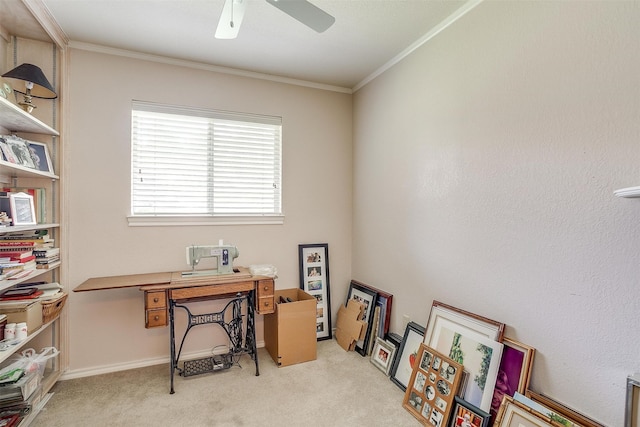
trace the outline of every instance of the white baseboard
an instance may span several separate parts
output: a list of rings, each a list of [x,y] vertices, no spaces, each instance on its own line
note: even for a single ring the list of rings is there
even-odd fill
[[[169,363],[169,357],[164,356],[156,358],[140,360],[132,362],[99,366],[85,369],[69,370],[65,371],[61,376],[59,380],[67,380],[92,376],[116,372]],[[201,358],[211,355],[210,349],[205,351],[201,351],[188,353],[184,353],[181,359],[185,360]],[[264,341],[258,341],[256,344],[257,348],[263,348],[265,345]]]

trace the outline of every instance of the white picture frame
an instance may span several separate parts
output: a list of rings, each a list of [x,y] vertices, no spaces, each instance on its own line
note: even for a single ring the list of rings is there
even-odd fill
[[[462,397],[468,402],[487,412],[490,411],[496,382],[503,350],[502,340],[505,328],[504,324],[436,301],[433,302],[424,338],[424,343],[436,350],[448,356],[464,366],[464,371],[468,374],[466,382],[462,386],[463,390]],[[482,370],[482,362],[488,364],[488,369]]]
[[[37,224],[35,211],[33,197],[25,193],[22,192],[18,193],[9,193],[9,200],[12,222],[14,226],[25,225],[33,225]]]
[[[54,174],[54,170],[51,158],[49,154],[48,148],[47,144],[31,141],[25,141],[34,164],[34,169],[44,172]]]

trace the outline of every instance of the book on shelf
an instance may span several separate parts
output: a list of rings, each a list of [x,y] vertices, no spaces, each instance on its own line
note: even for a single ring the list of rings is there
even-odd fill
[[[60,252],[60,248],[54,248],[36,248],[32,250],[32,254],[36,256],[36,258],[47,258],[57,256],[59,256]],[[3,255],[0,251],[0,256],[4,256]]]
[[[33,255],[35,255],[32,249],[27,249],[25,250],[21,250],[17,251],[13,250],[0,251],[0,259],[5,259],[5,258],[17,260],[28,258]]]
[[[0,254],[0,264],[5,263],[15,262],[23,264],[36,259],[35,255],[31,255],[26,257],[20,258],[13,257],[9,257],[1,256],[4,254]]]
[[[58,261],[54,261],[46,263],[41,263],[36,265],[36,268],[39,269],[52,269],[58,267],[61,263],[59,260]]]

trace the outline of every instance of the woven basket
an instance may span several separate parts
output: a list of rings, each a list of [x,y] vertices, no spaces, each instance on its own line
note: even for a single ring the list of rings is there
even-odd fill
[[[42,309],[43,323],[47,323],[51,321],[57,317],[64,306],[67,298],[67,294],[65,292],[62,296],[54,300],[41,301]]]

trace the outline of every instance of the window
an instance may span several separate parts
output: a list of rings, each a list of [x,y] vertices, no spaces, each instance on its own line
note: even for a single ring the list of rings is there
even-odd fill
[[[272,218],[281,216],[281,118],[176,107],[134,101],[132,111],[132,217],[156,218],[179,217],[207,217],[211,219],[240,218]]]

